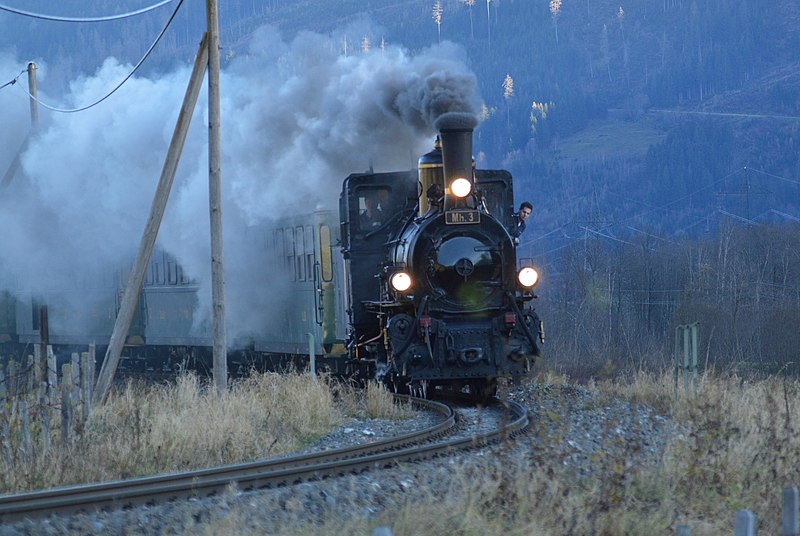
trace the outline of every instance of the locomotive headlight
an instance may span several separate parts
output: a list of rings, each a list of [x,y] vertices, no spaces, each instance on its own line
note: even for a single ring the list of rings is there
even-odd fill
[[[403,292],[407,291],[411,286],[412,282],[410,277],[407,273],[403,272],[398,272],[391,276],[390,282],[392,286],[396,291]]]
[[[457,178],[451,183],[450,187],[451,191],[455,196],[459,198],[463,198],[467,196],[471,192],[472,185],[470,181],[464,178]]]
[[[538,282],[539,276],[538,272],[534,268],[530,267],[525,267],[520,270],[518,274],[518,281],[522,286],[527,288],[531,288]]]

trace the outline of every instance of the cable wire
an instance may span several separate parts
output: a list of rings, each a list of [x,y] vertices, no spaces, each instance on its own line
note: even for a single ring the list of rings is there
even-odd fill
[[[8,86],[13,85],[17,82],[20,77],[27,71],[23,70],[17,75],[17,76],[8,82],[0,86],[0,90]]]
[[[114,88],[107,94],[92,104],[80,108],[72,109],[61,109],[50,106],[44,103],[32,95],[24,88],[20,87],[30,98],[34,100],[43,107],[54,112],[67,113],[74,113],[84,111],[101,103],[113,94],[135,73],[148,57],[163,36],[178,12],[184,0],[178,0],[178,4],[167,22],[152,44],[127,76]]]
[[[744,169],[765,175],[772,178],[778,179],[785,182],[795,184],[800,184],[800,181],[791,179],[784,177],[779,176],[765,171],[747,167],[744,168]]]
[[[139,10],[122,14],[102,17],[81,18],[61,17],[41,14],[30,12],[15,8],[10,7],[0,4],[0,11],[5,11],[20,15],[45,20],[63,22],[86,23],[112,21],[139,15],[150,11],[160,7],[175,0],[162,0],[161,2]]]

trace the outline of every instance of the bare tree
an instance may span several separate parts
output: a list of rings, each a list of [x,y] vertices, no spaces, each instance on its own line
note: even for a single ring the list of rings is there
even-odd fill
[[[494,114],[495,110],[494,108],[491,109],[487,107],[485,103],[481,105],[481,110],[479,114],[479,119],[482,123],[486,121]]]
[[[362,52],[367,53],[369,52],[370,48],[370,41],[368,36],[365,34],[362,38],[361,43]]]
[[[667,36],[666,31],[664,31],[659,42],[659,48],[661,60],[661,67],[663,70],[666,66],[666,58],[669,48],[669,42]]]
[[[509,103],[512,96],[513,98],[514,92],[513,80],[508,73],[503,82],[503,96],[506,102],[507,114],[507,127],[510,128],[510,105]]]
[[[625,71],[627,85],[629,85],[630,75],[629,70],[629,66],[628,59],[629,61],[628,47],[627,42],[625,38],[624,27],[625,13],[622,6],[620,6],[617,15],[618,20],[623,44],[623,63]]]
[[[486,0],[487,12],[487,33],[489,45],[491,45],[491,31],[490,10],[490,4],[491,0]]]
[[[472,12],[472,8],[475,4],[475,0],[458,0],[468,6],[469,17],[470,21],[471,39],[475,40],[474,39],[474,29]]]
[[[608,32],[607,27],[604,23],[601,35],[601,44],[602,62],[606,65],[608,77],[610,82],[612,81],[610,70],[610,53],[608,37]]]
[[[530,118],[531,124],[531,134],[534,138],[536,136],[538,122],[546,120],[549,112],[550,108],[555,106],[554,102],[539,102],[533,101],[531,108]]]
[[[549,5],[555,31],[556,42],[558,45],[558,30],[557,23],[558,17],[560,13],[562,0],[550,0]]]
[[[439,42],[441,42],[441,23],[443,10],[441,0],[436,0],[433,7],[432,14],[434,20],[437,25],[438,37]]]

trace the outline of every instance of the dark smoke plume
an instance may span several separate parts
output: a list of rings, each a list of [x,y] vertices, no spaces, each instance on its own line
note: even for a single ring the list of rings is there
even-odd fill
[[[363,171],[373,163],[376,170],[410,169],[431,146],[436,118],[448,112],[475,113],[479,106],[475,80],[454,44],[444,44],[413,55],[395,46],[342,56],[337,39],[304,32],[288,44],[271,28],[261,28],[247,51],[224,66],[222,77],[223,206],[229,322],[234,330],[257,329],[275,307],[276,279],[264,268],[270,265],[253,229],[287,214],[302,213],[323,207],[335,209],[342,181],[349,173]],[[68,282],[74,273],[106,273],[131,262],[145,222],[191,69],[187,66],[155,79],[133,77],[117,94],[93,109],[77,114],[43,114],[43,130],[22,156],[23,173],[0,200],[0,226],[4,231],[0,265],[0,285],[42,296]],[[201,95],[159,236],[159,246],[176,257],[188,274],[200,280],[201,311],[208,311],[209,241],[205,95]],[[45,78],[40,80],[40,98],[66,108],[91,102],[122,78],[130,68],[110,58],[92,75],[74,79],[66,96],[47,95]],[[15,122],[8,131],[26,133],[28,98],[19,90],[0,92],[3,117]],[[5,138],[0,156],[8,163],[23,134]],[[16,72],[25,66],[8,54],[0,56],[0,72]]]

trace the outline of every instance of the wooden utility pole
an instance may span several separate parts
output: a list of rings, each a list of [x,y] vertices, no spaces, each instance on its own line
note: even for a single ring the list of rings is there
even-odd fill
[[[225,316],[224,283],[224,266],[222,220],[221,171],[220,128],[220,62],[217,0],[207,0],[207,20],[209,67],[208,85],[209,89],[208,101],[209,123],[209,195],[212,281],[212,317],[213,371],[215,383],[219,394],[227,390],[227,350]]]
[[[7,170],[0,184],[0,189],[8,186],[13,179],[20,165],[20,158],[27,148],[33,135],[38,131],[39,125],[39,119],[37,95],[36,68],[35,63],[30,62],[27,69],[28,75],[29,94],[31,121],[31,130],[26,137]]]
[[[95,402],[102,402],[108,395],[133,316],[162,219],[196,103],[200,92],[208,59],[209,40],[207,32],[203,37],[198,51],[189,83],[179,115],[156,192],[151,207],[150,215],[141,239],[139,249],[125,289],[119,311],[98,380],[94,398]]]
[[[37,132],[39,125],[39,118],[37,96],[36,67],[34,62],[29,63],[27,68],[30,99],[30,109],[32,128],[33,132]]]

